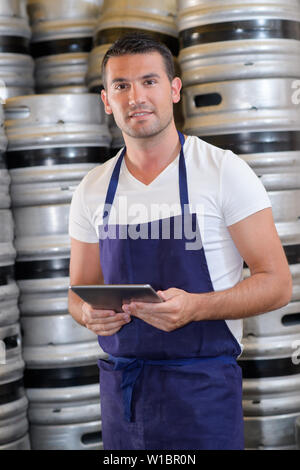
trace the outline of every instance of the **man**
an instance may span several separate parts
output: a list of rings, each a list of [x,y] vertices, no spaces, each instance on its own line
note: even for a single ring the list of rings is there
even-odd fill
[[[101,95],[106,113],[112,114],[122,131],[126,147],[106,163],[90,171],[74,193],[70,214],[71,255],[70,284],[151,284],[165,302],[157,304],[135,302],[122,306],[123,312],[96,310],[70,292],[69,311],[77,321],[98,335],[100,347],[110,355],[107,361],[99,360],[103,440],[105,449],[243,449],[242,377],[236,359],[241,354],[242,318],[277,309],[289,302],[291,295],[291,278],[287,262],[273,222],[269,199],[260,181],[244,161],[230,152],[219,149],[193,136],[185,136],[177,132],[173,117],[173,104],[180,100],[181,80],[174,76],[173,59],[167,48],[144,35],[133,34],[120,39],[110,49],[103,60],[102,73],[104,88]],[[251,276],[242,281],[243,258],[250,268]]]

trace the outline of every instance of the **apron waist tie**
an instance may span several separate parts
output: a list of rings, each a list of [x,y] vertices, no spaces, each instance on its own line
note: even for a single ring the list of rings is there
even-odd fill
[[[231,356],[227,356],[223,355],[214,357],[197,357],[177,359],[154,360],[120,357],[116,357],[109,355],[108,359],[114,364],[114,370],[123,370],[121,385],[123,400],[125,419],[128,423],[132,421],[132,416],[131,407],[133,391],[136,382],[143,369],[144,365],[167,366],[180,366],[197,363],[197,362],[211,360],[217,360],[226,363],[236,364],[236,359]]]

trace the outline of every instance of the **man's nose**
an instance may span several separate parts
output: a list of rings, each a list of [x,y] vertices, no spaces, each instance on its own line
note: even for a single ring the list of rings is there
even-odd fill
[[[130,89],[129,94],[129,105],[132,106],[145,102],[145,99],[144,90],[138,85],[133,84]]]

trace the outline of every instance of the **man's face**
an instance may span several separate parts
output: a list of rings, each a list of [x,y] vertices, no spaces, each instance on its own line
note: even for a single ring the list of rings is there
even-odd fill
[[[173,120],[173,103],[177,103],[180,99],[181,80],[177,77],[170,83],[162,56],[157,52],[143,54],[131,54],[110,58],[106,65],[106,90],[102,90],[101,95],[107,113],[114,115],[116,123],[125,134],[137,138],[150,137],[159,133],[170,125]]]

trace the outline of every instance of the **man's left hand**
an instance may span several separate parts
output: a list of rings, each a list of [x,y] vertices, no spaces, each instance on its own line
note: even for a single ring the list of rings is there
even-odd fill
[[[155,327],[164,331],[169,332],[179,328],[197,319],[195,317],[197,309],[197,305],[199,294],[192,294],[180,289],[174,288],[170,288],[164,291],[157,291],[157,294],[165,301],[161,303],[149,303],[132,301],[130,304],[126,304],[122,306],[123,310],[127,313],[138,318]]]

